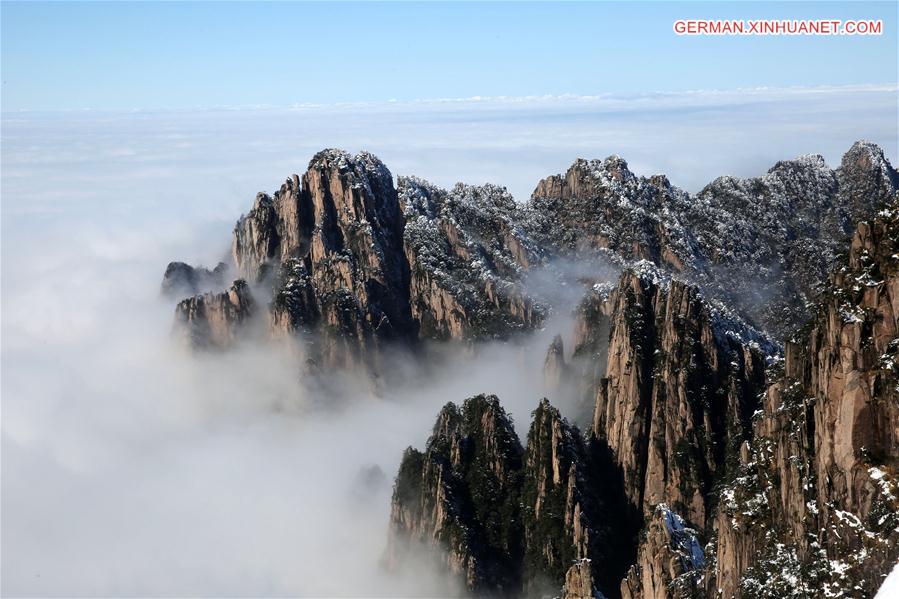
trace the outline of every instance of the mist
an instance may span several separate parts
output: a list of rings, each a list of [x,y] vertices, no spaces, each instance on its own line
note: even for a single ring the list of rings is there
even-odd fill
[[[639,174],[667,171],[673,183],[695,190],[719,174],[757,175],[778,160],[803,152],[822,152],[832,166],[857,137],[877,141],[895,163],[895,87],[612,98],[461,100],[417,104],[117,113],[4,113],[2,138],[2,594],[9,596],[221,596],[386,596],[435,594],[444,589],[437,573],[421,567],[411,576],[388,575],[380,564],[386,547],[391,485],[405,446],[423,447],[441,405],[481,393],[497,394],[523,437],[543,390],[541,370],[546,348],[555,334],[569,334],[572,310],[582,291],[578,278],[612,278],[615,270],[603,264],[560,265],[551,277],[535,272],[527,281],[530,291],[556,306],[550,322],[532,337],[444,355],[441,368],[418,372],[416,363],[394,363],[410,372],[406,384],[376,397],[363,382],[348,382],[344,396],[326,406],[300,384],[297,364],[276,345],[249,343],[223,354],[190,353],[171,338],[173,302],[159,295],[164,266],[172,259],[212,266],[228,254],[232,226],[259,190],[272,190],[289,174],[302,171],[314,152],[324,147],[371,150],[396,174],[416,174],[439,184],[496,182],[524,201],[541,177],[563,171],[576,158],[622,154]],[[565,410],[574,397],[550,397]],[[555,285],[562,271],[567,285]]]
[[[78,230],[57,230],[38,261],[13,265],[3,274],[28,280],[4,306],[3,419],[3,591],[5,595],[204,596],[390,596],[438,594],[445,588],[438,573],[419,566],[398,577],[383,570],[392,482],[405,446],[423,447],[441,405],[481,393],[498,394],[523,438],[542,388],[542,361],[551,336],[567,327],[569,313],[560,309],[547,328],[530,339],[482,345],[474,351],[440,351],[440,368],[415,373],[416,363],[387,360],[395,368],[407,371],[405,384],[378,398],[363,381],[348,381],[341,399],[310,396],[299,380],[299,365],[278,345],[247,342],[227,353],[192,353],[171,336],[173,304],[158,294],[163,256],[153,248],[153,238],[170,247],[191,242],[146,231],[101,240]],[[549,291],[535,275],[530,292]]]

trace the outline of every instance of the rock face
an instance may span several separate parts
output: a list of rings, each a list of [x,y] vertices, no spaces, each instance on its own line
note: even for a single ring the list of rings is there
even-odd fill
[[[756,396],[764,384],[764,354],[752,340],[754,333],[749,327],[715,311],[715,307],[704,300],[695,288],[675,280],[664,282],[650,272],[627,271],[604,299],[592,297],[579,310],[576,347],[593,345],[596,331],[608,331],[605,368],[592,371],[595,406],[592,435],[609,447],[622,473],[625,491],[632,506],[648,516],[655,505],[664,502],[701,528],[706,522],[713,484],[725,468],[727,457],[749,433],[751,415],[756,408]]]
[[[582,252],[601,248],[627,260],[646,260],[695,281],[707,295],[717,297],[738,309],[745,319],[781,339],[810,317],[807,306],[814,298],[856,220],[867,218],[899,189],[899,177],[876,145],[858,141],[846,154],[839,169],[830,170],[821,156],[804,156],[795,160],[778,162],[765,176],[748,179],[721,176],[694,196],[671,185],[665,176],[636,177],[621,158],[613,155],[605,160],[577,160],[564,175],[549,176],[538,184],[529,203],[531,235],[556,253]]]
[[[518,284],[521,271],[539,259],[539,251],[526,237],[518,223],[520,210],[505,190],[494,186],[475,187],[460,185],[448,192],[415,178],[400,178],[398,192],[389,171],[377,158],[364,152],[354,157],[334,149],[316,154],[303,177],[292,176],[273,197],[259,193],[251,211],[240,219],[234,230],[233,253],[238,271],[252,281],[267,282],[273,287],[270,317],[273,332],[280,336],[304,332],[313,334],[308,358],[324,367],[354,368],[362,365],[377,373],[381,347],[388,341],[407,347],[421,339],[466,340],[501,337],[536,326],[542,319],[544,309],[525,295]]]
[[[752,179],[718,178],[695,196],[675,188],[664,176],[636,177],[622,158],[575,162],[566,173],[541,180],[527,206],[517,205],[502,187],[457,185],[447,192],[415,177],[400,177],[395,188],[392,175],[376,157],[364,152],[354,156],[335,149],[317,153],[303,175],[291,175],[273,195],[258,193],[251,210],[236,223],[232,245],[234,267],[268,306],[272,333],[277,337],[305,334],[306,359],[324,368],[367,368],[375,374],[384,371],[379,358],[386,344],[413,347],[421,340],[475,340],[507,337],[542,325],[550,308],[527,293],[522,274],[560,258],[600,254],[623,266],[643,259],[698,286],[706,297],[720,300],[757,329],[779,338],[809,317],[808,308],[854,221],[871,215],[875,207],[896,192],[899,177],[877,146],[859,141],[846,153],[840,167],[832,171],[818,155],[778,163],[764,176]],[[194,294],[221,287],[197,283],[206,273],[176,266],[168,279]]]
[[[620,486],[605,491],[605,502],[622,504],[617,518],[627,521],[631,515],[633,529],[644,528],[638,539],[631,541],[626,529],[619,535],[618,553],[637,552],[633,564],[620,588],[609,592],[627,597],[694,596],[701,587],[705,566],[701,551],[687,559],[685,553],[709,525],[716,500],[715,486],[724,474],[735,467],[740,444],[751,435],[751,417],[758,406],[757,396],[765,384],[766,339],[746,323],[702,296],[697,288],[661,275],[657,268],[645,263],[624,272],[615,286],[595,288],[579,307],[575,324],[573,368],[579,369],[583,384],[594,405],[591,449],[593,462],[609,461],[603,478],[620,477]]]
[[[565,581],[562,592],[562,599],[602,599],[603,595],[596,589],[593,579],[591,560],[587,559],[583,559],[575,562],[569,569],[566,574]]]
[[[699,596],[705,564],[705,555],[697,538],[698,532],[688,528],[681,517],[663,504],[658,504],[643,533],[636,564],[632,566],[621,585],[621,595],[623,599],[648,599],[662,597],[688,598]]]
[[[764,407],[754,423],[755,438],[746,448],[741,471],[724,489],[716,523],[718,538],[716,585],[726,597],[809,596],[822,589],[830,596],[872,596],[899,556],[899,495],[895,476],[899,462],[899,393],[897,389],[899,306],[899,215],[894,208],[882,211],[876,220],[859,224],[853,237],[847,265],[833,274],[822,304],[810,325],[788,342],[782,372],[776,375],[765,396]]]
[[[594,288],[579,308],[574,341],[577,360],[568,365],[595,389],[595,418],[586,440],[544,399],[535,411],[520,467],[522,563],[514,567],[526,597],[562,592],[564,596],[681,597],[757,597],[872,596],[899,557],[899,379],[899,196],[895,207],[882,211],[877,219],[857,225],[846,265],[833,273],[813,321],[786,342],[785,357],[765,371],[763,337],[686,283],[662,277],[654,267],[626,271],[615,286]],[[554,343],[548,363],[564,352]],[[605,366],[592,364],[603,355]]]
[[[182,262],[171,262],[166,268],[161,286],[161,292],[164,296],[173,297],[191,296],[219,289],[225,285],[225,278],[228,268],[226,264],[221,262],[212,270],[201,267],[194,267]]]
[[[179,302],[176,308],[176,330],[190,347],[209,349],[227,349],[239,338],[255,309],[255,305],[246,282],[242,280],[236,280],[230,289],[222,293],[208,293],[192,297]]]
[[[525,542],[525,589],[533,595],[559,588],[572,562],[599,557],[601,536],[605,535],[601,528],[599,502],[591,490],[590,467],[584,442],[578,430],[570,425],[545,398],[532,415],[533,419],[528,435],[525,462],[525,480],[522,498]]]
[[[262,194],[257,197],[253,210],[239,221],[235,229],[233,251],[236,264],[242,273],[259,281],[277,272],[271,315],[272,327],[281,333],[310,330],[321,334],[324,339],[312,359],[327,365],[354,366],[376,355],[365,348],[388,339],[411,339],[416,337],[408,300],[409,272],[402,250],[403,219],[390,173],[378,159],[364,152],[354,158],[340,151],[328,150],[315,155],[303,177],[290,178],[272,198]]]
[[[512,596],[520,586],[521,572],[522,536],[519,521],[519,498],[521,490],[522,448],[510,421],[495,396],[476,396],[465,401],[461,410],[453,404],[447,404],[440,413],[424,453],[411,448],[406,450],[394,488],[390,521],[389,564],[398,569],[410,551],[431,547],[450,572],[460,576],[469,591]]]
[[[541,261],[543,252],[527,237],[520,224],[523,218],[522,211],[505,189],[494,185],[474,186],[459,184],[447,192],[414,177],[400,177],[399,194],[404,207],[406,223],[404,236],[406,256],[411,268],[411,304],[413,316],[423,338],[444,340],[451,339],[505,338],[515,331],[526,330],[540,324],[546,309],[524,294],[520,284],[522,272]]]
[[[298,178],[294,176],[285,182],[273,198],[264,193],[257,194],[251,210],[240,218],[235,226],[232,243],[232,256],[239,273],[248,280],[255,282],[265,278],[271,271],[272,265],[300,250],[299,244],[292,246],[287,239],[288,220],[292,219],[298,231],[300,226],[295,217],[300,203],[299,193],[300,189]]]
[[[617,585],[617,579],[608,576],[616,562],[607,545],[616,526],[607,522],[609,512],[593,489],[602,489],[602,482],[591,478],[591,465],[583,437],[544,399],[534,412],[524,453],[508,419],[495,397],[477,396],[466,401],[460,410],[450,403],[441,412],[424,453],[407,448],[395,484],[391,512],[390,563],[398,569],[411,547],[426,545],[441,556],[449,571],[458,574],[471,592],[519,596],[536,596],[556,592],[566,583],[570,598],[589,587],[592,598],[602,585]]]
[[[676,188],[663,176],[637,177],[622,158],[575,162],[566,173],[542,180],[527,205],[518,205],[502,187],[457,185],[446,191],[412,176],[396,179],[375,156],[327,150],[315,155],[304,174],[291,176],[274,195],[261,194],[234,228],[233,266],[243,279],[224,292],[197,294],[224,285],[224,266],[211,271],[172,262],[164,276],[163,291],[192,294],[175,308],[178,328],[194,347],[228,348],[246,334],[255,314],[266,320],[271,337],[300,339],[306,361],[320,372],[363,371],[377,378],[390,369],[387,349],[424,350],[433,343],[501,340],[563,320],[547,318],[559,307],[537,297],[536,271],[558,275],[567,260],[606,258],[622,276],[577,275],[589,291],[576,310],[573,330],[551,343],[543,365],[547,394],[574,393],[587,414],[570,414],[585,435],[544,399],[535,410],[524,448],[495,396],[478,396],[443,409],[424,451],[406,450],[393,491],[388,564],[399,569],[408,555],[430,554],[470,592],[479,595],[594,597],[869,597],[899,556],[899,275],[899,177],[877,146],[859,141],[833,170],[817,155],[779,162],[760,178],[720,177],[694,195]],[[828,277],[851,236],[849,259]]]
[[[562,384],[568,380],[569,376],[568,366],[565,359],[564,348],[564,344],[561,335],[556,335],[553,341],[548,348],[546,357],[544,363],[544,384],[547,389],[558,389]]]

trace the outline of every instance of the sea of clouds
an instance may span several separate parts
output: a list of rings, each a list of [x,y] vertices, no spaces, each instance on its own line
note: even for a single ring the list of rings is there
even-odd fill
[[[457,181],[504,184],[523,202],[541,177],[564,171],[578,157],[624,156],[637,174],[667,173],[672,182],[694,192],[718,175],[758,176],[779,159],[820,152],[833,167],[855,139],[878,142],[896,163],[896,86],[855,87],[586,97],[492,98],[329,106],[207,108],[188,111],[9,113],[2,114],[2,456],[2,595],[229,595],[420,595],[439,591],[432,571],[422,568],[412,577],[388,576],[380,565],[386,544],[390,485],[405,446],[423,446],[440,405],[482,392],[498,394],[522,433],[539,398],[541,352],[555,330],[548,330],[527,347],[486,346],[476,357],[464,356],[389,397],[375,398],[361,385],[337,406],[324,410],[298,386],[296,365],[278,348],[251,345],[223,355],[192,355],[171,341],[173,303],[159,296],[160,277],[170,259],[211,266],[228,254],[232,224],[260,190],[274,190],[289,174],[302,172],[315,151],[327,147],[372,151],[396,174],[415,174],[447,187]]]

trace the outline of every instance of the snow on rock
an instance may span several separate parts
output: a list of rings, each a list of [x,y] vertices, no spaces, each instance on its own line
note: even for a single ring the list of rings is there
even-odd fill
[[[581,252],[600,249],[610,250],[630,261],[647,260],[668,271],[688,276],[711,296],[723,299],[751,323],[779,338],[798,327],[810,316],[809,307],[856,221],[870,217],[899,190],[899,178],[878,147],[859,141],[846,154],[839,169],[830,169],[820,155],[808,155],[775,164],[764,176],[751,178],[719,177],[694,196],[671,185],[663,176],[638,177],[629,171],[625,161],[615,155],[603,161],[577,160],[566,173],[541,180],[528,203],[528,225],[534,237],[557,252]]]
[[[700,570],[705,567],[705,556],[702,548],[697,538],[697,532],[693,529],[687,527],[682,517],[668,508],[667,504],[658,504],[657,509],[663,514],[667,531],[677,551],[684,559],[683,565],[685,571]]]

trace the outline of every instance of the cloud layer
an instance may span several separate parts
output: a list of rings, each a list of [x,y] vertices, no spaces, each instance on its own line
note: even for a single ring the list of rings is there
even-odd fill
[[[390,483],[405,445],[422,446],[439,406],[481,392],[495,392],[524,428],[539,396],[539,363],[552,329],[524,348],[488,345],[478,355],[459,357],[427,381],[378,400],[359,388],[340,409],[326,410],[299,389],[296,367],[274,348],[249,347],[229,356],[191,356],[170,343],[172,306],[158,297],[160,277],[169,259],[212,265],[227,253],[232,225],[260,189],[275,189],[288,174],[302,172],[313,153],[324,147],[371,150],[397,174],[415,174],[446,186],[458,181],[504,183],[522,201],[541,177],[563,171],[576,158],[621,154],[640,175],[666,171],[673,182],[694,191],[719,174],[756,175],[780,159],[808,152],[822,153],[832,165],[857,138],[878,142],[896,162],[896,86],[589,97],[468,99],[387,104],[124,113],[6,113],[2,125],[2,593],[8,595],[389,595],[427,592],[431,573],[406,581],[385,576],[378,563],[385,545]]]

